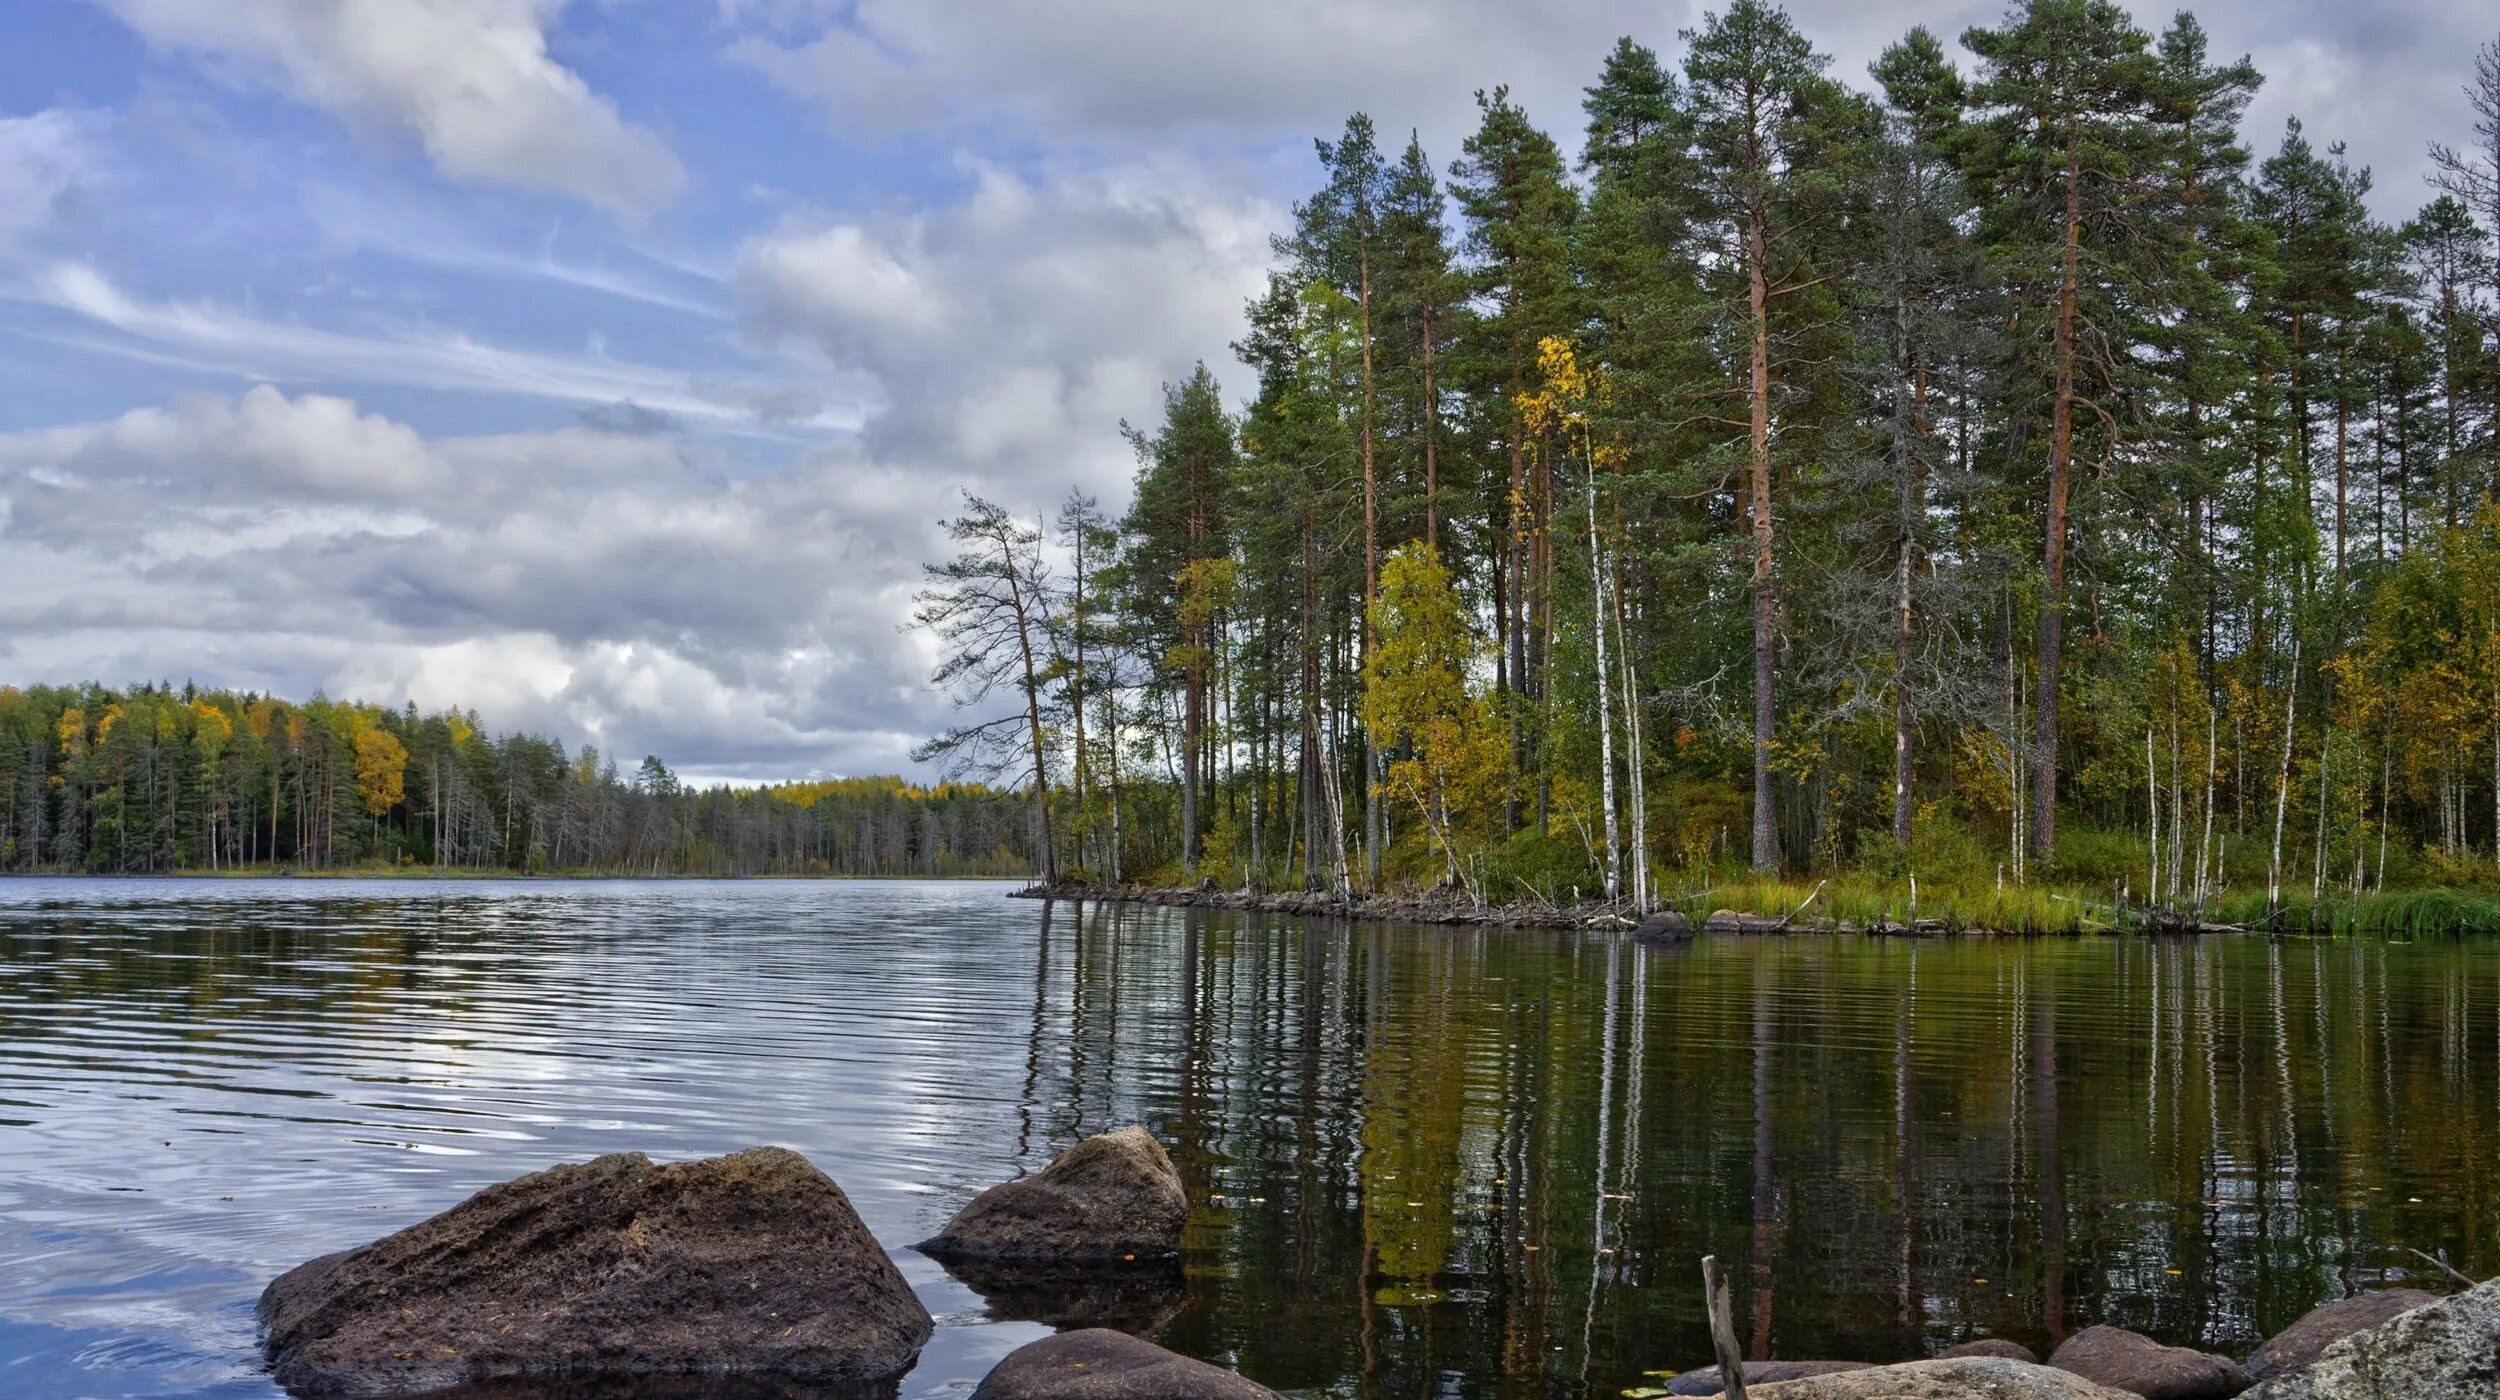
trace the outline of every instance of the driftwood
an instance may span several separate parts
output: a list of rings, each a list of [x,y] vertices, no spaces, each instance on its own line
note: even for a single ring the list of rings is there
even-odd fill
[[[1701,1260],[1710,1332],[1719,1369],[1725,1400],[1747,1400],[1747,1391],[1743,1380],[1741,1354],[1736,1339],[1729,1299],[1729,1287],[1714,1254]]]
[[[1813,904],[1827,884],[1828,880],[1820,881],[1804,900],[1779,921],[1774,927],[1773,931],[1783,931],[1790,927],[1797,916]]]
[[[2478,1281],[2453,1267],[2446,1258],[2444,1250],[2436,1256],[2417,1249],[2408,1248],[2407,1252],[2437,1267],[2452,1280],[2468,1288],[2476,1287]]]

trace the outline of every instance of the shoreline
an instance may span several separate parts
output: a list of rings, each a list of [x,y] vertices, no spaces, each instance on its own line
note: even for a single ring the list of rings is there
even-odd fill
[[[43,880],[138,883],[186,880],[209,882],[339,881],[354,880],[455,883],[497,881],[544,883],[623,882],[660,883],[685,882],[885,882],[1009,884],[1030,881],[1029,875],[953,875],[786,873],[755,874],[546,872],[368,868],[293,869],[181,870],[165,872],[0,871],[0,881]]]
[[[1679,941],[1696,936],[1763,936],[1793,934],[1858,934],[1893,937],[1985,936],[1989,937],[2070,936],[2119,931],[2116,927],[2026,932],[1953,925],[1941,920],[1855,922],[1808,915],[1802,908],[1782,917],[1720,909],[1700,918],[1666,905],[1640,917],[1624,902],[1586,901],[1574,904],[1520,903],[1497,905],[1426,896],[1354,896],[1346,900],[1327,893],[1225,891],[1184,887],[1029,886],[1010,892],[1012,898],[1132,904],[1443,926],[1629,933],[1654,941]]]

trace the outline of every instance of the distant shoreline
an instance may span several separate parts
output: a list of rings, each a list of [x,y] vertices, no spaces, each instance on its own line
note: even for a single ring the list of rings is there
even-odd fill
[[[96,882],[157,882],[179,880],[250,882],[365,880],[450,883],[492,881],[561,883],[570,882],[808,882],[893,881],[1012,884],[1030,881],[1031,875],[944,875],[809,873],[731,874],[599,872],[595,871],[541,872],[369,868],[308,869],[182,870],[161,873],[58,871],[0,871],[0,881],[65,880]]]

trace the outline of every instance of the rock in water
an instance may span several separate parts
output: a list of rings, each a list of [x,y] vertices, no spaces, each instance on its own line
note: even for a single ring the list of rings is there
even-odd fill
[[[2070,1373],[2006,1358],[1943,1358],[1829,1374],[1812,1378],[1755,1386],[1748,1380],[1748,1393],[1755,1400],[2132,1400],[2128,1393],[2102,1386]]]
[[[2185,1348],[2166,1346],[2140,1334],[2113,1326],[2099,1325],[2079,1331],[2059,1346],[2049,1359],[2049,1366],[2079,1374],[2097,1383],[2153,1400],[2225,1400],[2249,1388],[2251,1382],[2240,1367],[2226,1358]]]
[[[1767,1360],[1743,1363],[1742,1373],[1749,1390],[1758,1385],[1875,1368],[1875,1363],[1825,1360],[1788,1361]],[[1720,1394],[1723,1388],[1720,1367],[1713,1365],[1675,1375],[1666,1386],[1667,1393],[1676,1396],[1710,1396]]]
[[[2311,1366],[2271,1380],[2249,1395],[2249,1400],[2489,1400],[2500,1393],[2500,1278],[2461,1293],[2401,1314],[2377,1326],[2331,1343]]]
[[[1149,1342],[1106,1328],[1062,1333],[1021,1347],[1000,1361],[972,1393],[971,1400],[1276,1400],[1274,1393],[1230,1371],[1173,1353]]]
[[[917,1247],[940,1260],[968,1259],[1038,1265],[1118,1264],[1176,1257],[1188,1211],[1182,1179],[1161,1145],[1141,1127],[1129,1126],[1088,1138],[1063,1152],[1038,1175],[995,1186],[974,1199],[936,1236]]]
[[[2003,1338],[1985,1338],[1971,1341],[1943,1350],[1937,1354],[1937,1359],[1950,1359],[1970,1357],[1989,1357],[2009,1359],[2035,1365],[2040,1363],[2037,1354],[2022,1344]]]
[[[1689,917],[1677,911],[1663,911],[1649,915],[1634,928],[1633,937],[1637,940],[1647,942],[1679,943],[1690,941],[1694,935],[1693,924]]]
[[[257,1308],[273,1378],[292,1393],[311,1396],[403,1396],[477,1382],[744,1375],[822,1384],[883,1382],[906,1372],[932,1329],[932,1320],[834,1182],[795,1152],[755,1147],[726,1157],[662,1166],[631,1152],[561,1166],[485,1189],[450,1210],[366,1246],[312,1260],[272,1282]]]
[[[2414,1289],[2397,1289],[2360,1294],[2320,1305],[2260,1346],[2243,1365],[2252,1380],[2263,1382],[2313,1364],[2329,1345],[2347,1336],[2382,1324],[2404,1312],[2440,1301],[2440,1295]]]

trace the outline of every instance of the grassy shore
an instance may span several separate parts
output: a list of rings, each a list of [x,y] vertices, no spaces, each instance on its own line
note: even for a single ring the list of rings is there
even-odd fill
[[[2272,933],[2401,936],[2500,932],[2500,892],[2429,887],[2335,896],[2313,902],[2306,890],[2289,892],[2270,910],[2264,890],[2234,891],[2216,898],[2202,911],[2156,909],[2120,901],[2111,891],[2043,885],[1918,885],[1914,895],[1908,883],[1845,875],[1823,881],[1741,880],[1695,890],[1662,892],[1663,903],[1698,919],[1717,909],[1858,927],[1929,922],[1960,930],[2037,934],[2070,934],[2194,925]]]

